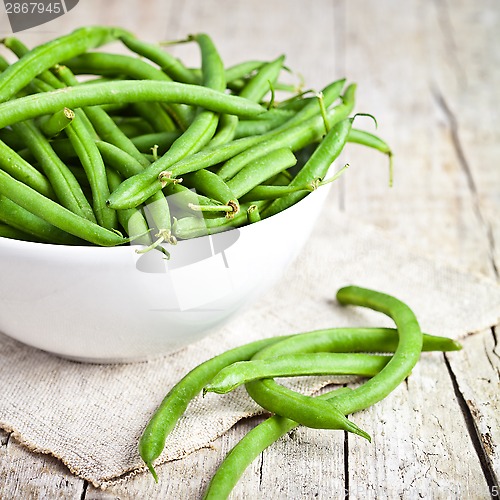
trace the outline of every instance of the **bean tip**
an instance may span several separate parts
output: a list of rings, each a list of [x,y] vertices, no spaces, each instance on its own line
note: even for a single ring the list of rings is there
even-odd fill
[[[158,484],[159,481],[158,478],[157,474],[151,462],[146,462],[146,464],[156,483]]]

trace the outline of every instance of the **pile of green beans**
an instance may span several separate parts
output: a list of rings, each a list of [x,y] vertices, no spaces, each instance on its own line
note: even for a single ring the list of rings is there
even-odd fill
[[[392,157],[389,145],[373,134],[353,127],[356,86],[337,79],[319,92],[306,92],[284,81],[290,74],[283,54],[270,61],[245,61],[227,68],[211,38],[205,34],[191,35],[185,40],[200,47],[200,68],[188,67],[160,45],[143,41],[119,27],[92,26],[81,28],[30,49],[14,36],[2,39],[6,57],[0,56],[0,237],[55,244],[115,246],[129,242],[162,249],[178,240],[201,236],[260,221],[290,207],[324,183],[331,166],[348,142],[366,145]],[[104,46],[114,41],[129,53],[104,52]]]
[[[250,397],[272,416],[254,428],[230,451],[209,483],[204,498],[218,500],[227,498],[244,471],[261,452],[289,431],[300,424],[313,428],[345,430],[371,440],[368,434],[346,417],[350,414],[365,409],[383,399],[408,377],[423,351],[455,351],[461,349],[461,345],[452,339],[422,333],[418,321],[411,309],[397,298],[377,291],[349,285],[337,291],[337,301],[344,305],[355,305],[372,309],[388,316],[395,322],[395,328],[335,328],[264,339],[240,346],[212,358],[193,369],[170,390],[146,426],[139,443],[139,453],[155,479],[159,481],[152,463],[159,457],[167,443],[167,437],[187,408],[191,400],[201,392],[224,394],[244,384]],[[295,377],[307,375],[358,375],[369,379],[354,389],[342,387],[317,397],[304,396],[277,383],[273,377]]]

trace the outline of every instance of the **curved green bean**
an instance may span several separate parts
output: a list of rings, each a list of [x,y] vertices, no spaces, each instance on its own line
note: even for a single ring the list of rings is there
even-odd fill
[[[169,77],[176,81],[188,84],[195,84],[199,83],[195,75],[179,60],[164,50],[157,44],[142,41],[131,35],[124,35],[119,38],[130,50],[158,65]]]
[[[383,357],[384,362],[370,354],[366,358],[368,364],[363,365],[364,355],[360,357],[360,352],[394,352],[398,344],[398,333],[396,329],[386,328],[335,328],[327,330],[320,330],[296,335],[292,338],[277,342],[270,348],[265,348],[265,358],[261,359],[234,363],[220,371],[204,389],[204,392],[226,393],[252,379],[271,378],[275,377],[323,374],[341,373],[342,366],[336,364],[338,360],[346,366],[351,366],[351,361],[359,362],[361,371],[352,374],[369,376],[374,375],[386,364],[389,358]],[[423,342],[422,351],[437,351],[446,352],[460,350],[462,346],[455,340],[445,337],[423,334]],[[309,354],[326,354],[326,357],[308,358]],[[324,372],[316,363],[325,362]],[[375,372],[377,365],[381,365],[379,370]]]
[[[328,413],[328,403],[296,393],[277,384],[271,379],[246,383],[247,392],[255,401],[268,410],[296,421],[310,427],[335,428],[338,413],[346,415],[368,407],[384,398],[406,378],[419,359],[422,348],[423,338],[417,319],[409,307],[394,297],[372,290],[352,286],[340,289],[337,293],[337,299],[340,303],[359,305],[384,313],[393,319],[399,331],[398,345],[392,358],[380,373],[345,396],[335,400],[333,418]],[[261,351],[254,356],[255,359],[263,359],[270,355],[269,351]],[[274,354],[280,349],[274,349]]]
[[[158,479],[152,463],[159,457],[165,446],[166,438],[185,411],[190,401],[202,391],[204,384],[223,368],[237,361],[248,360],[257,352],[264,347],[276,342],[276,337],[257,341],[232,349],[210,359],[194,368],[169,391],[149,421],[140,439],[139,448],[140,455],[153,475],[157,482]],[[286,338],[280,336],[280,340]]]

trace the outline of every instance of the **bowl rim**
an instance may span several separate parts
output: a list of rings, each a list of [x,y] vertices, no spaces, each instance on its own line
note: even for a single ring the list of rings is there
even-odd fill
[[[68,245],[29,241],[21,240],[10,238],[0,236],[0,248],[8,248],[12,249],[21,248],[25,251],[30,248],[34,250],[39,249],[47,249],[51,248],[55,251],[82,252],[82,251],[95,252],[124,252],[128,251],[132,248],[144,246],[136,244],[125,244],[113,246],[83,245]],[[210,238],[219,234],[227,233],[235,230],[248,232],[254,230],[255,226],[262,227],[262,224],[267,224],[286,213],[288,214],[292,211],[298,210],[298,206],[303,206],[306,201],[317,197],[319,192],[323,192],[326,200],[331,185],[328,184],[320,188],[310,192],[303,198],[289,207],[271,216],[252,224],[246,224],[242,226],[229,229],[220,232],[179,241],[176,246],[190,241]],[[167,244],[164,248],[168,249]]]

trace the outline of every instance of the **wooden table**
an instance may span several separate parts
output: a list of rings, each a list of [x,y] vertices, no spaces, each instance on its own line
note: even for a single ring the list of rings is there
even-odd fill
[[[379,133],[393,146],[396,156],[395,187],[388,189],[385,157],[353,146],[348,155],[352,169],[335,188],[330,199],[330,207],[377,226],[424,253],[498,281],[500,264],[500,50],[500,4],[495,0],[420,1],[300,0],[183,0],[107,0],[83,0],[70,14],[21,36],[29,45],[87,23],[121,24],[149,40],[178,39],[191,32],[206,31],[213,36],[228,64],[251,58],[273,58],[285,52],[289,66],[306,76],[308,85],[317,88],[343,75],[359,84],[357,110],[372,113],[379,119]],[[492,328],[467,337],[461,353],[431,355],[404,386],[379,405],[359,415],[358,425],[366,429],[377,421],[377,442],[372,446],[339,434],[300,429],[265,451],[244,476],[234,492],[234,498],[419,498],[486,498],[499,496],[500,446],[498,391],[500,367],[497,329]],[[27,451],[5,432],[0,432],[0,499],[55,498],[75,499],[198,498],[225,453],[257,420],[243,421],[208,448],[160,468],[161,482],[157,487],[146,474],[102,492],[73,475],[57,459]],[[185,45],[177,53],[196,62],[197,54]],[[435,389],[430,400],[427,393],[431,385]]]

